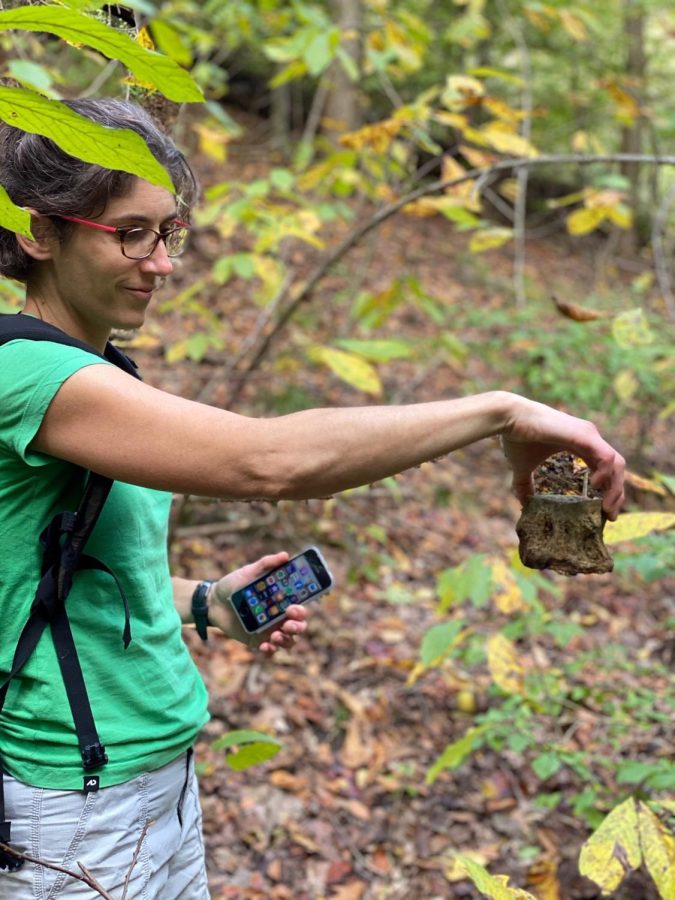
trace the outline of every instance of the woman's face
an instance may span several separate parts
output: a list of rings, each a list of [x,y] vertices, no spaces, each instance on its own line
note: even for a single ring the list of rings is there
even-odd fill
[[[155,291],[173,270],[173,264],[161,239],[149,258],[141,260],[128,259],[122,253],[119,235],[81,224],[74,224],[66,240],[53,248],[48,284],[39,286],[49,309],[56,303],[60,317],[65,313],[68,320],[60,325],[71,325],[91,343],[104,343],[112,329],[137,329],[143,324],[147,308]],[[175,197],[165,189],[137,179],[129,193],[122,197],[111,200],[102,214],[90,220],[114,227],[144,226],[159,231],[169,228],[176,218]]]

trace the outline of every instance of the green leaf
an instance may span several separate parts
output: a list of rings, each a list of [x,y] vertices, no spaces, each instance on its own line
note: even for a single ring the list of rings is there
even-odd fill
[[[269,82],[269,86],[274,89],[281,86],[286,83],[299,78],[307,73],[307,66],[303,60],[293,60],[277,73]]]
[[[271,183],[277,190],[284,191],[289,191],[294,187],[295,181],[295,176],[288,169],[276,168],[270,172],[269,177]]]
[[[357,81],[359,77],[359,71],[353,58],[345,51],[343,47],[338,47],[336,50],[336,55],[350,80],[353,82]]]
[[[201,102],[203,98],[202,92],[192,77],[173,60],[165,56],[143,48],[130,37],[91,17],[75,11],[51,6],[30,6],[0,12],[0,31],[16,29],[54,34],[77,46],[82,45],[94,48],[108,58],[120,60],[140,82],[154,86],[169,99],[179,102]]]
[[[553,752],[546,752],[541,754],[532,761],[532,768],[537,776],[544,781],[558,771],[562,767],[562,762],[559,756]]]
[[[50,90],[52,86],[52,77],[48,70],[43,66],[27,60],[14,59],[9,61],[7,68],[7,74],[23,85],[46,95],[50,95]]]
[[[463,627],[464,623],[460,620],[456,620],[433,625],[425,634],[420,645],[420,654],[421,662],[426,666],[430,666],[438,659],[447,656]]]
[[[467,70],[467,75],[479,78],[487,78],[491,77],[506,81],[518,85],[522,85],[523,81],[522,77],[515,75],[508,71],[490,67],[478,67]]]
[[[619,765],[616,776],[617,784],[636,784],[648,788],[653,791],[675,791],[675,765],[669,761],[644,762],[637,760],[629,760]]]
[[[470,559],[456,567],[445,570],[438,576],[437,589],[439,597],[439,611],[444,612],[450,605],[462,603],[465,599],[470,599],[475,607],[484,606],[490,596],[492,589],[492,571],[491,566],[486,564],[486,554],[475,554]]]
[[[426,776],[426,784],[433,784],[445,769],[455,769],[459,767],[470,753],[476,748],[483,733],[486,729],[486,726],[471,727],[459,740],[447,746],[440,756],[429,769]]]
[[[154,157],[141,137],[131,130],[108,128],[79,115],[62,103],[23,89],[0,87],[0,118],[9,124],[30,133],[40,134],[51,139],[68,154],[103,167],[128,172],[173,192],[174,188],[169,175]]]
[[[313,37],[304,51],[303,58],[309,74],[313,76],[317,76],[327,68],[332,60],[333,56],[331,49],[330,33],[321,32]]]
[[[227,764],[237,772],[268,760],[275,756],[281,748],[281,743],[274,738],[261,732],[250,730],[237,730],[228,733],[212,743],[212,748],[216,750],[227,749],[234,747],[239,747],[236,753],[227,755],[225,759]]]
[[[409,343],[401,340],[370,340],[342,339],[335,342],[343,349],[360,355],[372,362],[387,362],[393,359],[409,358],[414,354]]]
[[[9,197],[4,187],[0,184],[0,225],[10,231],[18,233],[32,238],[30,227],[31,221],[30,214],[14,204]]]
[[[182,37],[178,30],[171,24],[165,20],[161,19],[155,19],[150,24],[150,30],[154,41],[158,49],[177,63],[182,66],[190,66],[193,61],[192,54],[189,49],[183,42]]]

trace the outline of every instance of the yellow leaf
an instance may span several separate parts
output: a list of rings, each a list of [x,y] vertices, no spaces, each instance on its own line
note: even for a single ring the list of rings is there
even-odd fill
[[[227,158],[227,145],[232,137],[220,129],[211,128],[201,123],[195,123],[194,127],[197,133],[199,150],[216,162],[225,162]]]
[[[629,369],[624,369],[617,373],[614,379],[614,390],[618,398],[624,403],[630,401],[635,395],[639,387],[639,383],[633,370]]]
[[[497,587],[497,591],[493,596],[493,603],[499,611],[507,615],[527,609],[527,605],[524,601],[522,592],[512,572],[503,560],[499,559],[492,563],[492,572],[493,584]]]
[[[536,900],[533,894],[508,885],[509,877],[505,875],[492,876],[484,867],[474,860],[470,859],[468,855],[456,854],[457,858],[464,867],[470,879],[482,895],[493,900]]]
[[[479,130],[486,143],[500,152],[519,157],[536,157],[539,153],[527,140],[502,123],[493,122]]]
[[[527,19],[538,28],[545,33],[549,31],[551,27],[550,21],[540,12],[524,6],[523,12]]]
[[[122,341],[118,338],[115,339],[116,346],[123,346],[123,347],[136,350],[141,349],[155,349],[161,345],[161,341],[158,336],[143,332],[136,335],[127,341]]]
[[[150,50],[155,50],[155,45],[147,27],[142,27],[137,34],[136,40],[139,45],[145,49]]]
[[[511,229],[505,228],[494,227],[478,230],[472,236],[469,244],[469,248],[472,253],[478,253],[501,246],[513,237],[513,233]]]
[[[437,215],[439,212],[438,198],[424,197],[410,203],[406,204],[403,210],[406,214],[421,218],[427,218]]]
[[[656,494],[660,496],[668,496],[668,490],[662,484],[655,480],[649,479],[627,470],[625,473],[625,482],[639,490]]]
[[[459,150],[461,154],[469,163],[474,168],[489,168],[496,161],[497,157],[494,153],[466,145],[460,145]]]
[[[467,126],[468,120],[466,116],[462,114],[443,111],[434,112],[433,117],[436,121],[443,125],[462,130]]]
[[[506,178],[501,182],[497,188],[498,193],[513,203],[517,200],[518,194],[518,181],[514,178]]]
[[[627,229],[631,227],[633,219],[631,211],[624,204],[617,204],[606,208],[607,217],[619,228]]]
[[[642,861],[642,853],[640,847],[637,812],[634,799],[630,798],[610,812],[598,828],[582,847],[579,859],[579,870],[581,874],[595,882],[605,892],[612,892],[619,886],[628,872],[639,867]]]
[[[508,694],[524,694],[524,669],[519,661],[515,645],[502,634],[497,634],[490,637],[487,643],[487,652],[488,666],[494,682]]]
[[[675,513],[649,512],[651,513],[627,513],[620,516],[616,521],[607,523],[604,532],[604,540],[606,544],[615,544],[625,541],[635,540],[657,531],[667,530],[675,525]]]
[[[569,215],[567,219],[567,226],[568,232],[572,235],[580,235],[589,233],[605,220],[606,216],[606,210],[600,207],[586,207],[576,210]]]
[[[372,125],[368,125],[343,135],[338,139],[341,145],[357,150],[370,146],[376,153],[383,153],[388,147],[393,139],[403,127],[405,123],[402,119],[390,118]]]
[[[456,112],[474,103],[484,96],[485,90],[483,83],[475,78],[463,75],[450,75],[446,81],[446,85],[441,97],[441,102],[446,108]]]
[[[453,186],[448,187],[444,190],[447,195],[461,198],[465,207],[475,212],[479,212],[481,208],[480,195],[475,189],[475,183],[473,179]],[[447,155],[443,157],[441,169],[441,180],[448,181],[464,177],[468,171],[452,156]]]
[[[548,857],[543,857],[536,861],[528,868],[527,877],[527,884],[535,888],[537,900],[561,900],[561,886],[557,876],[558,866],[556,860]]]
[[[374,367],[362,357],[352,353],[323,346],[315,345],[308,350],[308,355],[313,361],[325,364],[343,381],[357,389],[376,396],[382,395],[382,387],[380,379]]]
[[[666,900],[675,900],[675,836],[667,831],[655,814],[641,801],[638,807],[638,816],[641,845],[645,864],[651,876],[659,891],[660,896]]]
[[[588,40],[588,33],[584,21],[578,16],[568,10],[559,10],[560,20],[565,30],[571,37],[578,41],[582,42]]]
[[[492,97],[486,97],[483,101],[483,107],[487,109],[494,117],[514,124],[523,119],[523,112],[515,109],[502,100]]]
[[[612,321],[612,335],[622,349],[629,349],[640,346],[645,346],[653,342],[654,335],[642,308],[637,307],[619,315]]]
[[[463,858],[469,859],[483,866],[487,863],[499,857],[499,844],[482,845],[479,849],[468,849],[462,854]],[[467,872],[465,866],[455,853],[450,852],[447,857],[446,867],[444,869],[444,876],[450,883],[466,880]]]

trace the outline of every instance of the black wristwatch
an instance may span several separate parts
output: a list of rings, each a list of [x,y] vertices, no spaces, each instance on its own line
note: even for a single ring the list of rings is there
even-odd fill
[[[207,631],[207,627],[210,623],[208,617],[208,604],[207,600],[209,591],[215,580],[204,580],[199,583],[192,594],[191,605],[191,610],[194,620],[197,632],[202,641],[206,642],[208,637]]]

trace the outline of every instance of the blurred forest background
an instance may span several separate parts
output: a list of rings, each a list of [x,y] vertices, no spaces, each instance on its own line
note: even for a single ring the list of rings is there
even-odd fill
[[[518,560],[515,524],[520,513],[498,445],[488,441],[388,481],[322,501],[242,504],[176,497],[171,552],[177,574],[208,578],[271,550],[321,546],[337,578],[337,589],[313,610],[309,635],[294,652],[266,662],[214,634],[206,647],[186,628],[186,637],[210,688],[213,718],[197,746],[212,897],[284,900],[431,900],[435,898],[675,898],[675,583],[674,391],[675,247],[675,13],[658,0],[593,3],[586,0],[198,0],[0,4],[0,117],[31,130],[55,128],[59,98],[126,95],[147,106],[188,153],[203,187],[190,245],[141,334],[120,336],[150,382],[183,395],[252,415],[273,416],[316,405],[418,402],[501,387],[591,418],[629,460],[626,513],[605,532],[616,563],[611,575],[568,577],[525,569]],[[0,280],[2,312],[20,305],[20,286]],[[21,215],[0,197],[0,216]]]

